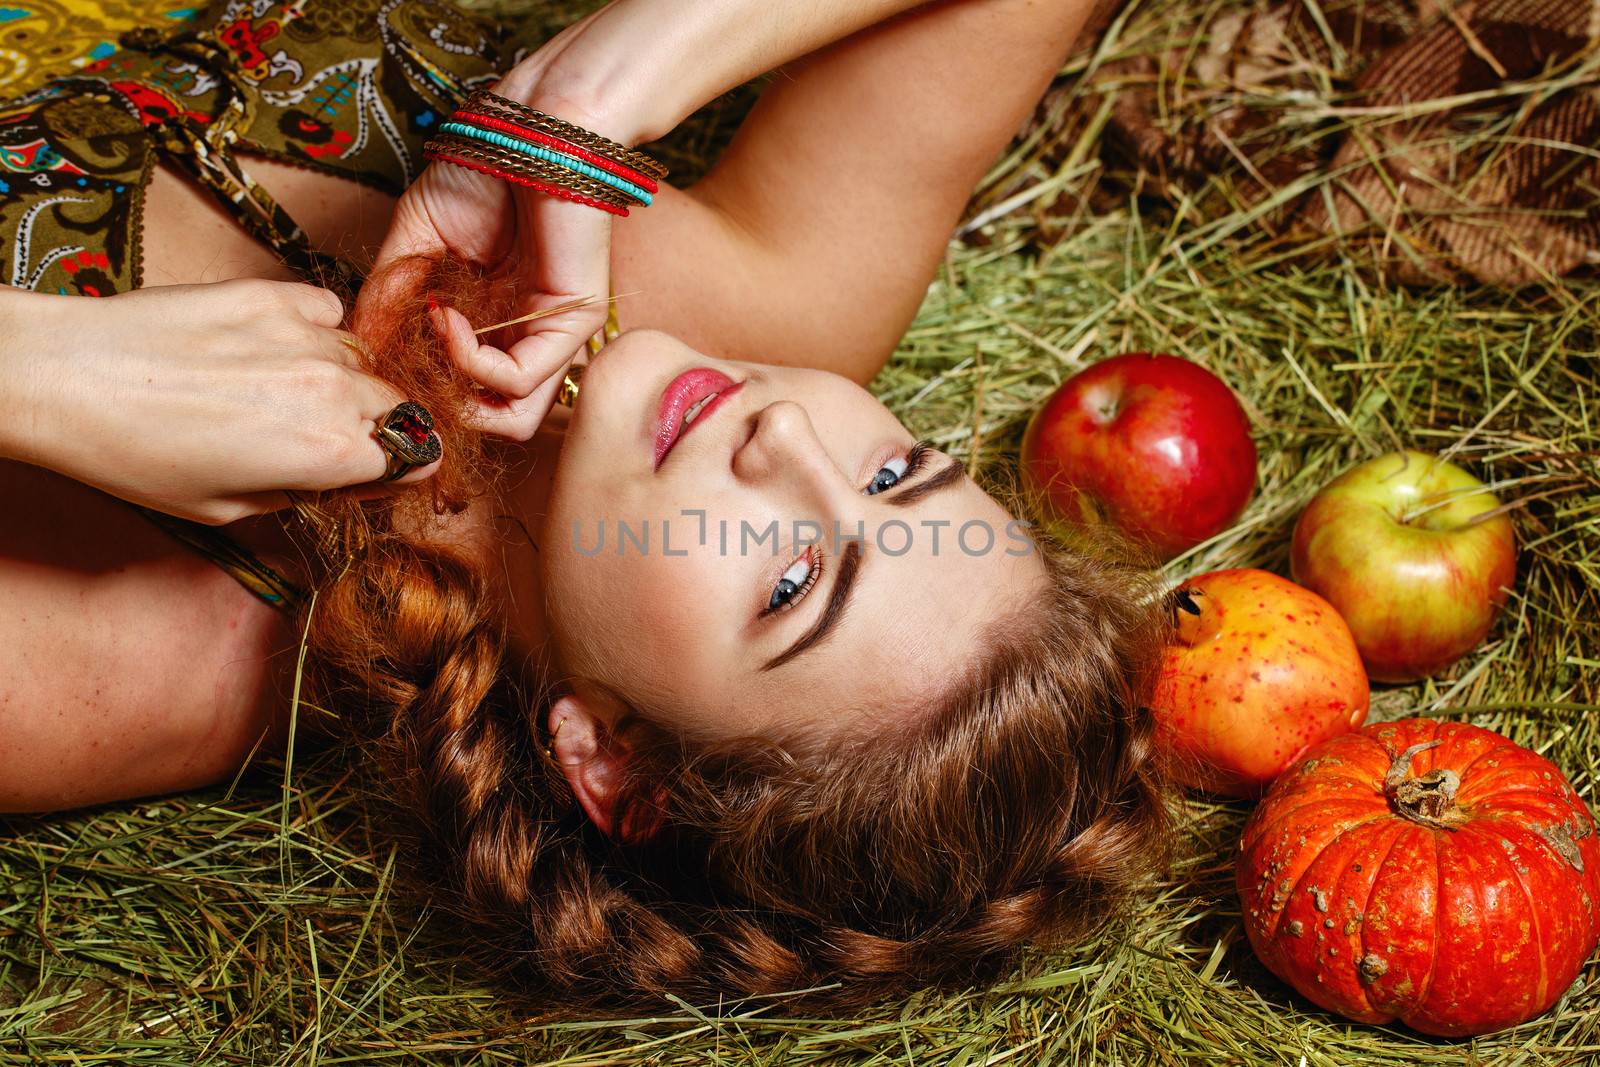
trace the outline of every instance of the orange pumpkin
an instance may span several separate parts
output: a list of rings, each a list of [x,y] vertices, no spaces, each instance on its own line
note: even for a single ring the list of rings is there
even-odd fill
[[[1397,1019],[1424,1033],[1454,1036],[1486,1033],[1522,1022],[1547,1010],[1572,983],[1600,936],[1600,849],[1592,816],[1556,766],[1496,733],[1466,724],[1417,719],[1368,726],[1317,745],[1273,786],[1246,827],[1235,869],[1245,926],[1255,952],[1270,969],[1313,1002],[1360,1022],[1382,1023]]]

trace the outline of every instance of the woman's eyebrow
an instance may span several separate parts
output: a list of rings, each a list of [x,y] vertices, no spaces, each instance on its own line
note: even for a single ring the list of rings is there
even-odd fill
[[[826,605],[818,620],[790,646],[761,667],[763,672],[772,670],[792,660],[823,641],[843,617],[858,576],[862,557],[860,541],[847,541],[841,556],[839,570]],[[899,507],[909,506],[962,481],[966,476],[965,466],[953,460],[938,471],[901,491],[885,495],[884,502]]]
[[[861,558],[861,542],[852,540],[846,543],[841,555],[837,574],[827,603],[817,621],[790,646],[761,667],[761,672],[769,671],[792,660],[824,640],[843,617],[860,570]]]
[[[907,507],[933,494],[962,481],[966,473],[964,465],[952,459],[948,464],[932,475],[924,478],[900,492],[888,494],[884,502],[896,507]]]

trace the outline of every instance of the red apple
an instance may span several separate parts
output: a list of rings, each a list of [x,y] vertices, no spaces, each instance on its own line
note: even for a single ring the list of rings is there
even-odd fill
[[[1186,785],[1232,796],[1257,796],[1309,746],[1362,725],[1368,712],[1369,687],[1355,643],[1341,616],[1322,597],[1273,574],[1252,568],[1212,572],[1184,582],[1174,595],[1177,634],[1163,656],[1151,704],[1157,719],[1156,739],[1175,778]]]
[[[1516,547],[1513,526],[1480,481],[1457,466],[1425,453],[1407,451],[1386,455],[1346,471],[1317,494],[1299,518],[1292,538],[1291,567],[1296,580],[1326,597],[1348,622],[1372,679],[1387,682],[1410,681],[1433,674],[1461,657],[1483,640],[1514,583]]]
[[[1168,560],[1227,528],[1244,509],[1254,488],[1257,457],[1246,416],[1236,397],[1218,377],[1198,365],[1173,355],[1137,353],[1115,356],[1085,369],[1062,384],[1030,421],[1021,449],[1024,477],[1058,519],[1091,524],[1103,520],[1146,542]]]

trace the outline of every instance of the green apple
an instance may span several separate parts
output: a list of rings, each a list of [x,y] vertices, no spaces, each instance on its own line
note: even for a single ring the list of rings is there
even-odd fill
[[[1348,623],[1371,679],[1388,682],[1412,681],[1440,671],[1482,642],[1515,581],[1515,531],[1496,498],[1470,473],[1437,457],[1406,450],[1366,462],[1342,474],[1314,497],[1295,525],[1291,556],[1293,578],[1331,602]]]

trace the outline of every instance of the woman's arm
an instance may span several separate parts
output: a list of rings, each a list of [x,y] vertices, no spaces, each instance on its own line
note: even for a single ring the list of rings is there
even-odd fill
[[[653,140],[669,132],[700,107],[749,80],[861,30],[928,2],[924,0],[617,0],[571,26],[504,77],[496,91],[555,113],[579,113],[579,124],[629,145]]]
[[[512,275],[522,296],[518,311],[529,320],[489,340],[476,336],[464,317],[445,307],[438,318],[452,359],[492,395],[478,408],[477,425],[488,431],[523,441],[532,435],[553,402],[564,369],[606,318],[602,298],[610,288],[611,217],[588,207],[507,185],[478,173],[436,162],[404,193],[374,270],[400,257],[453,255]],[[917,6],[922,0],[618,0],[564,30],[500,80],[500,93],[629,145],[655,137],[728,88],[874,22]],[[390,292],[381,277],[362,291],[362,308],[381,306]]]
[[[714,355],[830,369],[863,382],[873,376],[893,352],[918,308],[973,189],[1021,126],[1068,55],[1094,5],[1093,0],[944,0],[884,22],[780,69],[712,172],[666,211],[645,211],[617,225],[615,260],[619,291],[643,290],[618,305],[624,326],[661,328]],[[674,250],[693,246],[695,270],[684,270]]]

